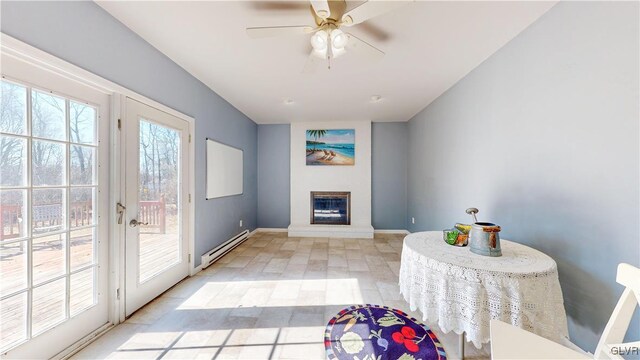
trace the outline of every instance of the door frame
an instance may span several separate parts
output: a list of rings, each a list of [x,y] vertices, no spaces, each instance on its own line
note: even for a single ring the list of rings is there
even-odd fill
[[[125,152],[121,151],[125,138],[122,130],[126,115],[126,97],[130,98],[177,117],[188,122],[190,139],[189,146],[190,157],[188,166],[189,180],[187,184],[190,197],[188,204],[190,215],[187,225],[189,229],[188,233],[189,255],[189,276],[193,276],[197,272],[194,267],[195,233],[195,203],[194,199],[195,187],[195,144],[192,137],[195,119],[129,90],[118,86],[120,91],[115,92],[112,103],[112,119],[111,124],[112,128],[111,169],[111,215],[112,245],[111,270],[114,275],[112,293],[114,297],[112,319],[114,325],[126,320],[125,303],[125,255],[126,209],[122,224],[117,223],[117,204],[125,202],[126,196],[125,179],[122,172],[126,163]]]
[[[2,355],[11,358],[53,356],[54,352],[65,350],[64,345],[71,345],[88,334],[109,325],[109,236],[110,230],[108,221],[109,203],[109,127],[110,95],[27,63],[3,53],[0,59],[5,66],[2,70],[2,80],[25,88],[25,94],[36,90],[42,94],[52,94],[65,102],[65,137],[61,139],[46,139],[34,134],[32,120],[35,116],[32,109],[26,111],[26,133],[14,135],[24,140],[25,149],[24,158],[27,164],[25,174],[30,180],[15,187],[25,193],[22,218],[25,225],[20,241],[24,245],[25,263],[28,269],[27,279],[33,279],[35,272],[34,266],[36,255],[35,244],[38,239],[54,236],[63,241],[64,272],[59,274],[38,284],[28,280],[23,291],[13,292],[15,296],[27,295],[26,329],[28,337],[3,350]],[[54,232],[37,233],[32,227],[31,220],[35,214],[34,193],[39,188],[34,182],[31,162],[34,156],[29,144],[50,140],[64,147],[66,181],[53,187],[45,186],[44,189],[64,189],[63,201],[66,226]],[[35,318],[31,315],[36,308],[32,302],[36,289],[61,280],[65,281],[65,298],[70,299],[72,289],[71,282],[74,275],[89,270],[93,272],[92,286],[94,303],[76,314],[71,314],[71,302],[64,301],[65,317],[40,333],[31,332]],[[92,166],[95,183],[71,185],[71,148],[79,143],[73,141],[70,130],[70,102],[87,105],[95,109],[95,142],[88,144],[95,152]],[[76,185],[88,186],[93,189],[93,221],[80,228],[73,228],[70,216],[71,193]],[[72,234],[79,229],[92,229],[93,262],[74,269],[70,265],[72,249]],[[24,105],[29,109],[34,100],[32,95],[26,97]]]
[[[46,52],[0,32],[0,50],[6,55],[77,82],[111,96],[110,113],[110,129],[111,145],[109,191],[109,211],[108,215],[109,231],[109,292],[107,297],[109,304],[109,320],[113,326],[125,321],[124,302],[125,297],[124,274],[124,220],[121,227],[117,222],[117,203],[124,201],[124,179],[120,176],[125,154],[120,151],[122,142],[121,128],[125,113],[126,96],[130,98],[165,112],[188,122],[190,159],[188,164],[189,180],[187,184],[190,200],[187,206],[191,215],[186,225],[189,229],[189,276],[193,276],[199,269],[194,267],[195,235],[195,144],[194,135],[195,119],[189,116],[72,64]],[[110,327],[99,329],[54,357],[63,358],[73,354]]]
[[[126,273],[125,277],[125,316],[132,314],[147,303],[167,290],[186,277],[191,275],[190,245],[188,243],[191,229],[188,225],[193,215],[190,206],[190,196],[188,184],[191,180],[188,172],[179,171],[178,202],[180,222],[178,237],[180,244],[179,256],[181,261],[175,263],[141,282],[140,262],[140,228],[128,229],[130,218],[140,219],[140,191],[139,184],[141,173],[140,155],[141,123],[144,121],[176,131],[180,133],[179,160],[179,169],[183,169],[183,164],[189,164],[191,160],[189,122],[126,96],[125,112],[120,134],[124,144],[120,148],[126,152],[127,158],[123,160],[121,170],[125,172],[121,178],[126,186],[124,200],[128,209],[124,219],[125,239],[126,247],[124,260]]]

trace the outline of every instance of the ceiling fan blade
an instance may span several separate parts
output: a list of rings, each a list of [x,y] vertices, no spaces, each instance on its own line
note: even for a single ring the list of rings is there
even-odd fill
[[[346,13],[342,16],[342,21],[344,25],[349,26],[355,25],[398,8],[407,4],[412,1],[379,1],[369,0]]]
[[[318,17],[324,19],[328,18],[330,14],[330,10],[328,2],[328,0],[310,0],[311,6],[313,7],[314,11]]]
[[[384,57],[385,53],[379,49],[354,35],[347,32],[348,41],[344,49],[347,51],[347,55],[352,53],[367,59],[368,60],[378,60]]]
[[[326,59],[320,58],[320,57],[316,55],[314,50],[311,50],[310,54],[305,63],[302,73],[308,74],[312,74],[316,72],[321,66],[324,61],[326,61]]]
[[[286,26],[264,27],[254,27],[246,28],[246,31],[249,37],[254,38],[263,38],[281,36],[310,34],[310,33],[314,32],[314,28],[311,26],[305,25],[303,26]]]

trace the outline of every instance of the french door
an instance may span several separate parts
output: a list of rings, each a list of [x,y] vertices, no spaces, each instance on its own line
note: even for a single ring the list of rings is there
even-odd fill
[[[49,358],[108,323],[108,232],[109,106],[110,96],[95,89],[8,56],[2,55],[0,143],[0,353],[6,358]]]
[[[189,275],[188,243],[189,235],[188,177],[189,151],[189,122],[129,98],[126,99],[126,115],[123,127],[126,157],[124,170],[125,178],[126,216],[124,222],[125,230],[125,286],[125,313],[127,317],[141,307],[184,278]]]

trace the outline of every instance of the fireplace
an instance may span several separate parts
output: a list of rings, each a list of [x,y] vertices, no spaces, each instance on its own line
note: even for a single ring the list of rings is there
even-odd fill
[[[351,223],[350,202],[351,192],[311,192],[311,211],[310,215],[311,219],[311,224],[338,225],[350,225]]]

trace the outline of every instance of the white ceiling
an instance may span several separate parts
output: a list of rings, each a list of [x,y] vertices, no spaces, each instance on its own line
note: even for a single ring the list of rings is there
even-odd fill
[[[311,13],[304,4],[236,1],[214,2],[156,1],[100,1],[99,5],[213,90],[257,123],[287,123],[300,121],[343,120],[407,121],[548,10],[555,2],[516,1],[512,2],[414,2],[348,30],[383,50],[387,54],[380,62],[366,63],[348,53],[335,60],[331,70],[324,69],[316,74],[303,74],[302,70],[310,50],[309,35],[279,38],[251,39],[246,35],[245,26],[313,25]],[[371,95],[382,95],[382,100],[375,103],[370,102]],[[285,99],[293,99],[293,104],[285,104]],[[348,9],[358,4],[349,2]]]

